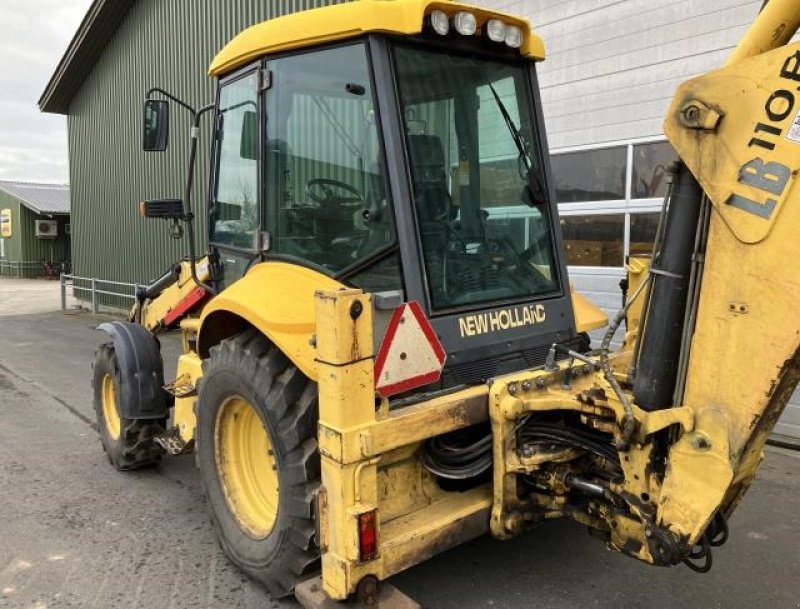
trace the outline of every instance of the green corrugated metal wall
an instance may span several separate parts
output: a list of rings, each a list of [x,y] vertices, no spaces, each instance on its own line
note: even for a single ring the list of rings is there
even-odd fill
[[[57,264],[69,259],[70,238],[65,234],[65,225],[70,222],[69,216],[40,216],[22,205],[19,200],[5,192],[0,192],[0,209],[12,209],[12,237],[4,239],[4,255],[1,259],[6,262],[13,263],[28,263],[20,267],[8,267],[4,265],[0,270],[0,274],[7,275],[19,275],[25,277],[37,277],[43,274],[43,265],[38,264],[46,260]],[[58,237],[54,239],[36,239],[35,234],[35,219],[52,219],[58,221]]]
[[[74,271],[77,275],[132,282],[145,282],[159,275],[172,262],[187,252],[186,240],[170,241],[165,222],[140,219],[137,202],[146,198],[182,196],[188,150],[188,119],[173,107],[169,152],[161,154],[141,152],[141,117],[143,96],[152,85],[165,88],[196,106],[214,101],[213,81],[206,76],[207,68],[216,52],[245,27],[276,16],[341,1],[334,0],[139,0],[129,13],[70,106],[68,118]],[[200,247],[205,247],[206,224],[205,219],[210,123],[208,118],[202,132],[194,203],[198,212]]]

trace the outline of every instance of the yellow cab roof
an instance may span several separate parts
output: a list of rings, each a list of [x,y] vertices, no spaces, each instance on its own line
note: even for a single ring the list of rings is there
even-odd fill
[[[304,48],[316,45],[352,38],[369,33],[383,33],[399,35],[413,35],[421,33],[426,15],[434,9],[441,10],[451,16],[462,9],[475,14],[479,28],[491,18],[500,18],[507,24],[520,26],[523,32],[523,42],[519,52],[524,56],[543,61],[545,55],[544,44],[540,37],[531,31],[529,20],[479,7],[443,0],[355,0],[349,2],[298,12],[269,20],[246,29],[225,46],[212,62],[208,73],[213,76],[220,76],[246,64],[266,54]]]

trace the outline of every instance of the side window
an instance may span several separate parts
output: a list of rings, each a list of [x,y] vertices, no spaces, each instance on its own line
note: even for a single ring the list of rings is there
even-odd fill
[[[218,120],[219,124],[217,159],[217,182],[211,217],[212,226],[211,239],[213,243],[253,250],[258,226],[258,132],[257,75],[253,73],[222,87],[220,91]]]
[[[267,228],[272,238],[271,252],[307,261],[336,274],[394,242],[393,223],[388,201],[379,136],[365,46],[357,44],[271,60],[268,66],[273,76],[273,86],[267,93],[266,177],[269,217]]]

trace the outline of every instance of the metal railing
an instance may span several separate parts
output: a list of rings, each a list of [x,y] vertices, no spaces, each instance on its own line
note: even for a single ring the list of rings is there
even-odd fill
[[[35,277],[40,276],[44,274],[44,266],[42,261],[22,261],[0,260],[0,276],[4,276],[20,278]]]
[[[67,274],[62,274],[60,278],[61,300],[61,311],[66,310],[68,289],[71,288],[73,296],[79,301],[91,303],[91,311],[95,314],[100,313],[101,296],[106,296],[134,301],[141,284],[121,282]],[[89,297],[82,298],[77,294],[87,294]]]

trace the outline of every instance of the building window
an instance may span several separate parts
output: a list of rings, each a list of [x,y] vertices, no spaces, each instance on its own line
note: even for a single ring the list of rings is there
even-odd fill
[[[611,267],[619,267],[624,265],[624,252],[625,214],[608,214],[606,215],[590,215],[562,216],[561,220],[567,264],[575,266]]]
[[[574,152],[552,155],[551,160],[555,181],[557,202],[564,203],[621,200],[626,199],[627,147],[621,147]]]
[[[629,255],[647,255],[652,253],[653,246],[658,228],[660,213],[630,214],[630,232]]]
[[[567,263],[571,266],[620,269],[629,255],[651,254],[667,184],[670,166],[678,157],[671,145],[665,140],[648,142],[624,143],[599,149],[575,150],[551,155],[556,193],[562,220]]]
[[[633,146],[632,180],[631,187],[631,198],[635,199],[650,198],[663,198],[666,193],[666,185],[669,167],[678,157],[671,145],[667,142],[654,142]]]

